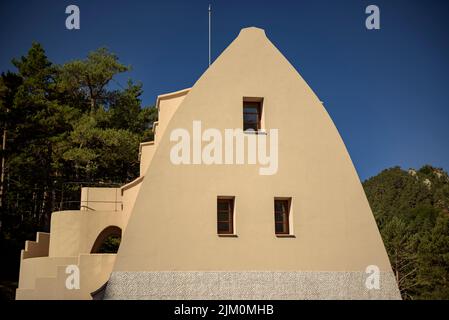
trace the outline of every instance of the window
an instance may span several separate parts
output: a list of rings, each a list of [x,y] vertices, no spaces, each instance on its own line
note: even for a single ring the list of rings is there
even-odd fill
[[[234,198],[217,198],[217,234],[233,234],[234,232],[233,226],[234,204]]]
[[[275,225],[275,233],[278,235],[282,235],[289,234],[290,230],[289,229],[289,223],[290,203],[290,199],[275,199],[274,203]]]
[[[243,104],[243,129],[244,131],[249,130],[259,131],[261,128],[262,105],[262,101],[244,101]]]

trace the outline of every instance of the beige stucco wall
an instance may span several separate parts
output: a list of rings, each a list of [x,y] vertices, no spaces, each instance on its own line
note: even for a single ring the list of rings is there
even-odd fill
[[[21,259],[24,259],[38,257],[43,257],[48,256],[49,252],[49,249],[50,233],[38,232],[36,234],[36,241],[26,241],[25,243],[25,247],[21,252]]]
[[[35,280],[38,278],[49,278],[57,276],[57,266],[63,265],[76,264],[78,261],[78,257],[42,257],[25,259],[21,261],[21,267],[19,279],[19,288],[24,289],[35,289]]]
[[[262,29],[243,29],[239,36],[201,77],[185,98],[167,126],[166,133],[178,127],[191,130],[193,120],[201,120],[204,128],[242,128],[242,97],[264,97],[265,129],[279,128],[279,172],[271,177],[258,175],[259,166],[251,165],[172,165],[169,156],[172,145],[168,133],[163,136],[149,166],[121,244],[114,271],[203,270],[251,270],[364,271],[368,265],[375,264],[383,271],[391,271],[387,255],[357,174],[338,131],[318,98],[295,70],[266,37]],[[232,195],[237,199],[235,216],[237,237],[219,237],[216,233],[216,198],[220,195]],[[274,233],[273,201],[275,197],[292,197],[292,209],[295,238],[277,238]]]
[[[63,211],[52,213],[50,238],[47,234],[39,234],[34,246],[27,245],[26,250],[22,250],[19,280],[19,287],[16,292],[16,299],[20,300],[29,299],[91,299],[90,293],[100,288],[108,280],[115,261],[115,254],[89,254],[95,241],[100,233],[109,226],[117,226],[123,229],[128,218],[119,211]],[[67,265],[77,265],[80,271],[80,290],[68,290],[65,285],[68,276],[65,272]]]
[[[77,256],[80,254],[89,254],[96,239],[102,230],[109,226],[117,226],[123,229],[125,222],[124,216],[118,211],[62,211],[62,212],[53,212],[51,222],[51,232],[49,254],[50,257],[58,257]]]
[[[121,211],[121,195],[120,188],[113,188],[91,187],[82,187],[81,190],[81,210],[90,211]]]
[[[123,217],[123,230],[125,229],[130,216],[134,206],[136,198],[139,192],[141,186],[145,176],[141,176],[132,182],[126,185],[121,188],[123,208],[121,214]]]
[[[178,108],[190,90],[191,89],[185,89],[178,91],[158,96],[157,102],[158,114],[158,119],[157,126],[155,132],[155,136],[154,140],[157,145],[163,136],[166,129],[170,121]]]
[[[140,183],[134,183],[125,187],[126,211],[121,211],[122,190],[118,188],[82,188],[81,199],[84,206],[83,210],[54,212],[51,221],[50,233],[37,233],[36,241],[27,241],[21,255],[19,286],[16,292],[16,299],[20,300],[27,299],[91,299],[90,293],[96,290],[106,282],[110,275],[115,259],[115,254],[90,254],[95,241],[101,232],[109,226],[117,226],[123,230],[126,224],[132,204],[139,188]],[[80,290],[68,290],[64,284],[68,276],[65,272],[67,265],[77,265],[80,271],[81,285]],[[104,209],[109,209],[109,211],[100,211]]]
[[[54,258],[35,258],[24,260],[22,266],[21,275],[19,287],[16,292],[16,299],[21,300],[43,300],[50,299],[54,300],[71,299],[80,299],[87,300],[91,299],[91,293],[97,290],[107,281],[112,270],[116,255],[114,254],[90,254],[88,255],[81,255],[78,257]],[[66,286],[66,280],[68,276],[66,272],[66,267],[73,264],[78,266],[80,278],[80,288],[69,290]]]
[[[139,157],[140,163],[140,176],[144,176],[146,171],[148,168],[149,164],[151,161],[155,151],[156,147],[156,146],[152,140],[151,142],[147,142],[141,143],[139,147],[140,149]]]
[[[81,299],[89,299],[91,298],[90,294],[98,289],[105,284],[108,280],[113,268],[114,262],[115,264],[116,254],[90,254],[88,255],[80,255],[78,265],[80,269],[80,292],[82,295]],[[66,276],[64,272],[63,276],[64,280]]]
[[[144,176],[152,159],[158,144],[163,135],[168,124],[179,106],[189,92],[190,88],[185,89],[170,93],[159,95],[156,102],[156,107],[158,111],[158,120],[153,125],[154,137],[154,141],[145,142],[140,144],[139,156],[140,162],[140,176]]]

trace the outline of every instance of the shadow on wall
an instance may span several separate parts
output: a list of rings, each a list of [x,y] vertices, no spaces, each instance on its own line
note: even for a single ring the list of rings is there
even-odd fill
[[[95,241],[91,250],[91,254],[112,253],[117,253],[118,249],[120,245],[122,233],[122,229],[116,226],[108,226],[100,233]],[[94,301],[95,300],[102,300],[107,286],[107,281],[100,288],[90,294]]]
[[[122,233],[122,229],[116,226],[108,226],[99,234],[94,243],[91,250],[90,254],[107,253],[117,253],[121,240]]]

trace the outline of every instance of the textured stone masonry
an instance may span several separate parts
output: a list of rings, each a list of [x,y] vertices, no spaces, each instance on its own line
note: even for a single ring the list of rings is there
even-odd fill
[[[259,299],[263,300],[270,299],[389,299],[401,299],[397,286],[392,272],[380,272],[380,289],[366,289],[365,282],[368,275],[364,272],[227,272],[171,272],[113,272],[107,286],[104,299],[193,299],[198,300],[207,299],[211,300],[218,299]]]

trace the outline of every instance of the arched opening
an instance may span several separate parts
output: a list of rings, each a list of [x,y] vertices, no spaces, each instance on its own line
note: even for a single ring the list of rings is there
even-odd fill
[[[90,253],[117,253],[120,244],[122,232],[121,228],[114,226],[109,226],[103,230],[98,236],[93,245]]]

